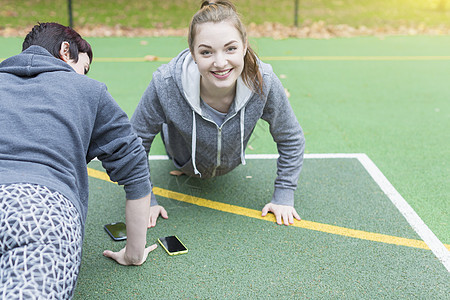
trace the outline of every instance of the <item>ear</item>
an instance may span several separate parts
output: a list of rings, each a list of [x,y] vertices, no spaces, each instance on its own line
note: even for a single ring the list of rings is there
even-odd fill
[[[193,60],[195,63],[196,64],[197,64],[195,56],[193,52],[191,50],[190,53]]]
[[[69,47],[70,46],[68,42],[64,41],[65,42],[61,43],[61,47],[59,52],[61,60],[67,62],[71,60],[70,56]]]
[[[248,47],[248,40],[246,40],[244,44],[244,57],[247,53]]]

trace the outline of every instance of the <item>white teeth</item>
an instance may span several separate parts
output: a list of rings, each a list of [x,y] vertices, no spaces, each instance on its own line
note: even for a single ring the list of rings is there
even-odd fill
[[[222,76],[228,73],[230,70],[225,70],[227,71],[217,72],[213,72],[216,74],[220,76]]]

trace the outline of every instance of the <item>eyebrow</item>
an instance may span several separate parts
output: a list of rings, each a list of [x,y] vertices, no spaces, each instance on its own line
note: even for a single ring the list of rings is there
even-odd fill
[[[236,43],[239,41],[233,40],[231,41],[230,41],[223,46],[226,47],[234,43]],[[211,49],[212,47],[208,45],[204,44],[200,44],[198,47],[198,48],[203,47]]]

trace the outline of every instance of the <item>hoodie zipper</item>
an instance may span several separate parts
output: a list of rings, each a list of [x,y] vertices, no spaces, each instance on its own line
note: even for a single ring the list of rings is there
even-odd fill
[[[237,115],[237,112],[236,112],[228,118],[223,122],[221,126],[219,126],[212,120],[202,115],[202,118],[210,122],[211,122],[217,126],[218,134],[217,145],[217,149],[216,164],[212,172],[212,177],[214,177],[216,173],[217,168],[221,165],[222,136],[222,128],[224,125],[224,124]]]
[[[222,126],[220,127],[218,127],[218,135],[217,148],[217,152],[216,165],[213,171],[212,176],[213,177],[215,176],[217,168],[219,167],[221,163],[221,158],[222,140]]]

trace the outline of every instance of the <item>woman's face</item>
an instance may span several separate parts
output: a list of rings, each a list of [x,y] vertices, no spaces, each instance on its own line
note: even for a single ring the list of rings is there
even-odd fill
[[[236,81],[241,74],[244,66],[244,56],[247,50],[246,42],[244,43],[238,30],[229,22],[225,22],[215,23],[209,22],[198,25],[193,45],[193,51],[192,55],[198,66],[202,79],[202,88],[207,88],[208,90],[221,89],[230,89],[235,87]]]

